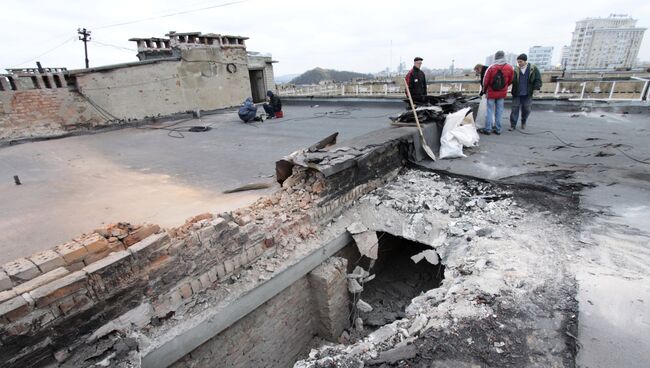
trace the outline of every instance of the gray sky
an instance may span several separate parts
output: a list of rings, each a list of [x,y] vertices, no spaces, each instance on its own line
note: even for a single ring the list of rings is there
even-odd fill
[[[324,1],[254,0],[182,14],[160,17],[172,13],[205,8],[238,0],[188,0],[184,2],[165,0],[120,0],[85,2],[74,1],[4,0],[0,17],[1,46],[0,68],[34,66],[37,59],[45,66],[76,68],[83,67],[83,43],[77,39],[76,28],[85,27],[92,31],[89,53],[91,67],[137,60],[135,56],[135,43],[127,41],[132,37],[161,37],[170,30],[181,32],[198,31],[247,36],[248,50],[272,53],[279,63],[274,65],[276,75],[299,73],[317,66],[336,69],[363,72],[377,72],[390,66],[395,69],[401,58],[410,66],[414,56],[424,57],[424,66],[432,68],[448,67],[454,58],[456,67],[471,67],[499,49],[516,53],[527,52],[532,45],[555,46],[554,59],[558,63],[561,45],[569,44],[576,21],[586,17],[606,17],[611,13],[628,14],[638,20],[637,26],[650,28],[650,0],[591,0],[587,3],[567,1],[437,1],[433,2],[404,0],[391,2],[336,0]],[[650,35],[647,30],[638,56],[642,60],[650,60]],[[105,26],[148,18],[154,19],[116,26]]]

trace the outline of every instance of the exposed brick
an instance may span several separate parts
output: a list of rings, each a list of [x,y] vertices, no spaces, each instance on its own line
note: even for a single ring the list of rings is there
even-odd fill
[[[211,279],[209,275],[209,271],[200,276],[199,279],[203,290],[204,289],[209,288],[212,284]]]
[[[53,250],[49,249],[37,253],[33,255],[29,258],[40,270],[41,272],[46,273],[55,269],[61,267],[65,265],[65,260],[57,253]]]
[[[219,264],[215,266],[215,269],[217,273],[218,278],[222,280],[225,278],[226,274],[226,272],[224,264]]]
[[[245,215],[243,216],[239,216],[235,217],[235,222],[240,226],[244,226],[252,222],[253,220],[253,218],[249,215]]]
[[[31,291],[29,294],[34,300],[38,308],[49,305],[53,302],[71,294],[79,290],[84,289],[87,285],[87,276],[85,272],[81,271],[77,271],[70,274]]]
[[[25,258],[20,258],[16,260],[5,264],[1,267],[4,269],[6,273],[10,278],[16,282],[22,282],[27,281],[41,274],[40,270],[36,266],[34,263]]]
[[[11,289],[9,290],[7,290],[0,292],[0,303],[2,303],[17,296],[18,295],[15,290]]]
[[[65,315],[72,314],[86,308],[94,302],[88,297],[86,290],[78,292],[63,299],[57,302],[57,306],[60,311]]]
[[[90,253],[84,258],[83,263],[84,267],[100,260],[112,253],[110,250],[106,249],[105,251],[98,253]],[[79,268],[79,269],[83,268],[83,267]]]
[[[12,322],[22,317],[28,313],[31,309],[31,308],[27,300],[22,296],[19,295],[11,299],[0,304],[0,316]]]
[[[17,294],[23,294],[35,289],[48,283],[63,277],[70,273],[65,267],[60,267],[56,269],[41,275],[31,280],[21,284],[15,287],[14,290]]]
[[[199,279],[194,279],[190,281],[190,283],[192,290],[193,294],[196,294],[200,292],[203,288],[201,283]]]
[[[212,268],[207,272],[207,275],[211,284],[213,284],[218,281],[218,277],[217,268],[216,266]]]
[[[88,253],[87,249],[82,245],[73,241],[68,243],[54,247],[54,251],[56,252],[64,258],[66,264],[71,264],[79,262],[82,262],[83,259]]]
[[[13,283],[9,277],[6,273],[1,267],[0,270],[0,291],[2,291],[10,289],[13,287]]]
[[[162,247],[168,244],[170,240],[169,237],[166,233],[161,233],[149,236],[143,240],[129,247],[128,250],[136,259],[146,259],[152,254]]]
[[[86,248],[89,253],[97,253],[104,252],[108,247],[108,241],[104,237],[96,233],[82,239],[81,244]]]
[[[234,271],[235,267],[233,261],[229,259],[226,259],[224,263],[225,269],[225,273],[228,275],[232,273]]]
[[[183,299],[187,299],[191,297],[192,295],[192,288],[189,282],[187,282],[179,286],[179,291]]]
[[[86,265],[83,261],[79,261],[66,265],[65,267],[71,272],[79,271],[79,270],[83,269]]]
[[[136,243],[141,241],[151,235],[157,233],[160,229],[158,225],[143,225],[143,226],[132,232],[127,236],[123,240],[124,245],[128,247]]]
[[[129,251],[118,251],[110,254],[104,258],[83,268],[83,271],[89,275],[91,287],[96,294],[101,297],[107,297],[114,294],[127,287],[129,287],[135,275],[133,269],[133,257]]]

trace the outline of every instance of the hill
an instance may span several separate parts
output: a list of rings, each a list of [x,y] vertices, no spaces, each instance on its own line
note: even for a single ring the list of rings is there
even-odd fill
[[[317,84],[322,81],[327,80],[331,80],[335,82],[343,82],[348,81],[354,78],[372,78],[372,74],[366,74],[347,71],[340,71],[329,69],[316,68],[305,72],[297,77],[292,79],[290,83],[302,85],[309,84]]]

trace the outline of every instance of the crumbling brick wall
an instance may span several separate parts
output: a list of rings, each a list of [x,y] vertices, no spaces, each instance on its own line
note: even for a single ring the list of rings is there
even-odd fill
[[[299,244],[316,233],[321,225],[342,211],[360,196],[376,188],[395,176],[401,167],[408,140],[392,140],[357,150],[356,154],[333,152],[329,165],[314,169],[296,167],[292,176],[285,181],[281,190],[245,208],[230,213],[197,215],[178,228],[162,230],[156,225],[134,226],[122,223],[99,229],[68,243],[4,265],[0,269],[0,362],[3,367],[38,367],[57,361],[76,366],[85,366],[96,352],[87,338],[115,318],[140,305],[151,305],[151,320],[163,321],[173,315],[178,308],[209,288],[218,288],[221,283],[268,252],[274,252],[276,248]],[[345,177],[356,177],[352,184],[345,184]],[[332,313],[331,323],[338,318]]]

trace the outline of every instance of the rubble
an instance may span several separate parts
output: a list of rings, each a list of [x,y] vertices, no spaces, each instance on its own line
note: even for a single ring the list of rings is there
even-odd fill
[[[549,255],[558,256],[571,247],[572,231],[556,218],[563,214],[543,213],[539,206],[537,212],[531,212],[531,206],[538,206],[535,198],[526,203],[531,193],[489,183],[443,176],[430,172],[406,169],[395,181],[360,198],[357,205],[339,222],[359,222],[371,231],[383,231],[434,246],[414,254],[408,262],[421,261],[429,256],[444,267],[444,279],[439,288],[430,289],[405,302],[400,313],[391,320],[377,319],[360,311],[365,329],[378,328],[365,336],[349,332],[359,340],[349,345],[335,345],[319,351],[319,358],[330,357],[336,361],[359,360],[373,366],[401,364],[412,366],[435,366],[449,362],[453,365],[463,366],[485,362],[496,366],[564,366],[575,354],[564,331],[576,329],[575,284],[562,267],[550,266],[546,261]],[[394,286],[377,279],[365,286],[360,297],[373,307],[373,312],[387,313],[379,304],[368,299],[374,283],[380,284],[383,292],[388,292]],[[295,367],[318,367],[317,362],[307,359],[297,362]],[[538,324],[539,313],[550,316],[545,324]],[[549,343],[558,346],[557,354],[548,354]],[[362,278],[354,271],[348,278],[356,280]],[[381,299],[383,304],[392,300],[386,296]],[[553,244],[552,248],[543,244]]]

